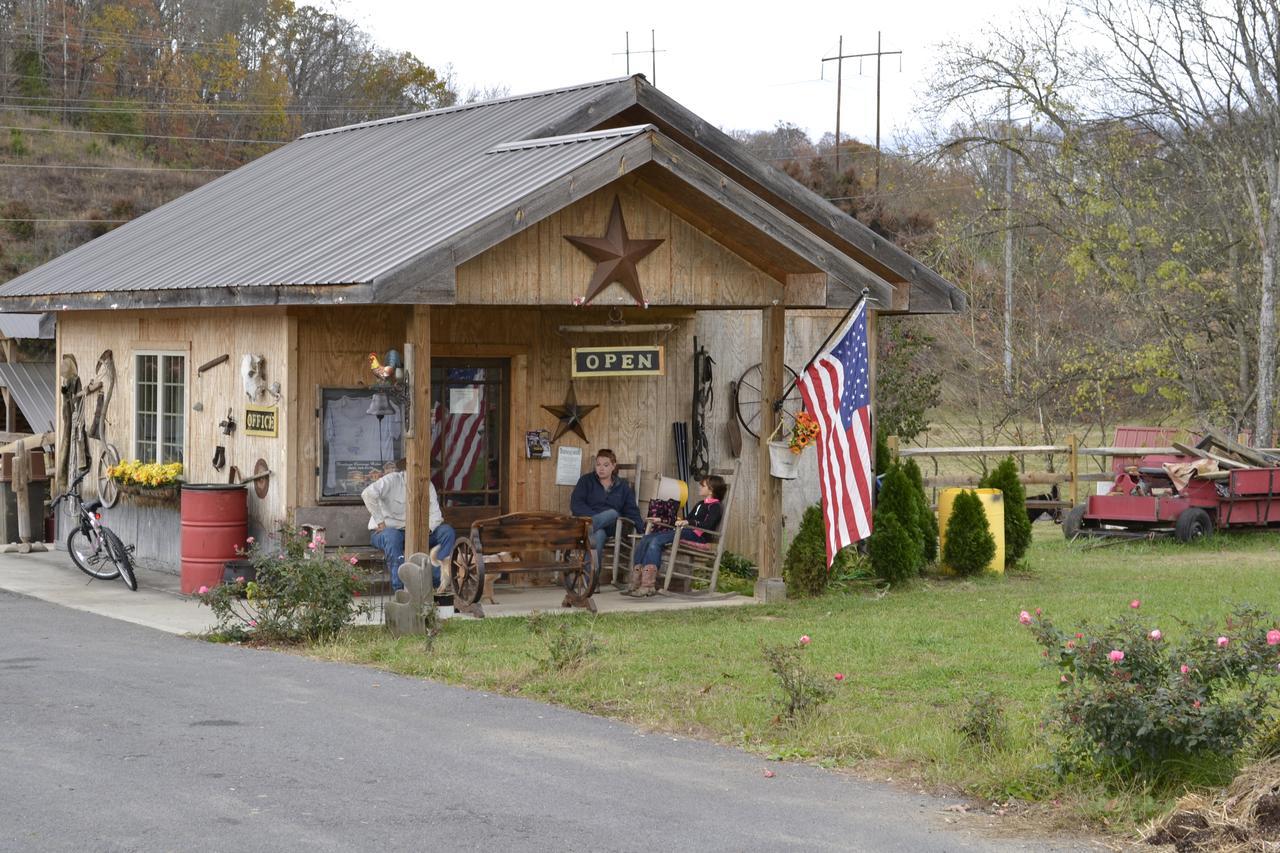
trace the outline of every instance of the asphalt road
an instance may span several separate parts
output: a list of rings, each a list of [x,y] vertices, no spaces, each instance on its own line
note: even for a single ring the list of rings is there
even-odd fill
[[[970,826],[945,823],[944,802],[798,765],[771,764],[736,750],[636,731],[624,725],[543,705],[289,655],[207,644],[0,591],[0,851],[341,851],[518,850],[522,851],[811,850],[930,851],[1090,849],[1082,845],[984,839]]]

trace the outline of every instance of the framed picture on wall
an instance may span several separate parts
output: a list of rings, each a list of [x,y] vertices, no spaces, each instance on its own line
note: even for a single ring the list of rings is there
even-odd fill
[[[319,460],[317,475],[319,480],[318,496],[322,502],[358,503],[363,489],[382,475],[384,467],[404,455],[403,419],[399,408],[384,395],[379,395],[371,388],[320,388],[317,408]]]

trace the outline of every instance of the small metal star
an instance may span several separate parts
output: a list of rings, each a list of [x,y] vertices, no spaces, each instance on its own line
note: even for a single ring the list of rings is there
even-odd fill
[[[659,239],[633,240],[629,238],[623,218],[619,198],[615,196],[608,225],[604,237],[574,236],[564,236],[568,241],[597,263],[585,296],[574,300],[575,305],[582,305],[590,302],[610,283],[618,282],[630,293],[637,305],[646,306],[636,266],[639,261],[659,246],[665,240]]]
[[[571,382],[564,404],[560,406],[542,405],[542,408],[554,415],[560,420],[552,439],[553,442],[566,432],[572,430],[586,443],[588,440],[582,425],[582,419],[599,405],[595,404],[581,405],[577,403],[575,390]]]

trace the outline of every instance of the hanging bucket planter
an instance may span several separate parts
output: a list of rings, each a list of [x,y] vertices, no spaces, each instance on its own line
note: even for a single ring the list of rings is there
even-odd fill
[[[770,463],[770,472],[773,477],[780,479],[797,479],[802,454],[792,452],[789,442],[783,441],[769,441]]]

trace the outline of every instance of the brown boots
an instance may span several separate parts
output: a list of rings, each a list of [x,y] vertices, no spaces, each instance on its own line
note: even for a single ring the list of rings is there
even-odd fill
[[[634,566],[631,573],[629,587],[623,594],[634,597],[648,597],[656,595],[656,581],[658,569],[656,565],[650,565],[641,566]]]

